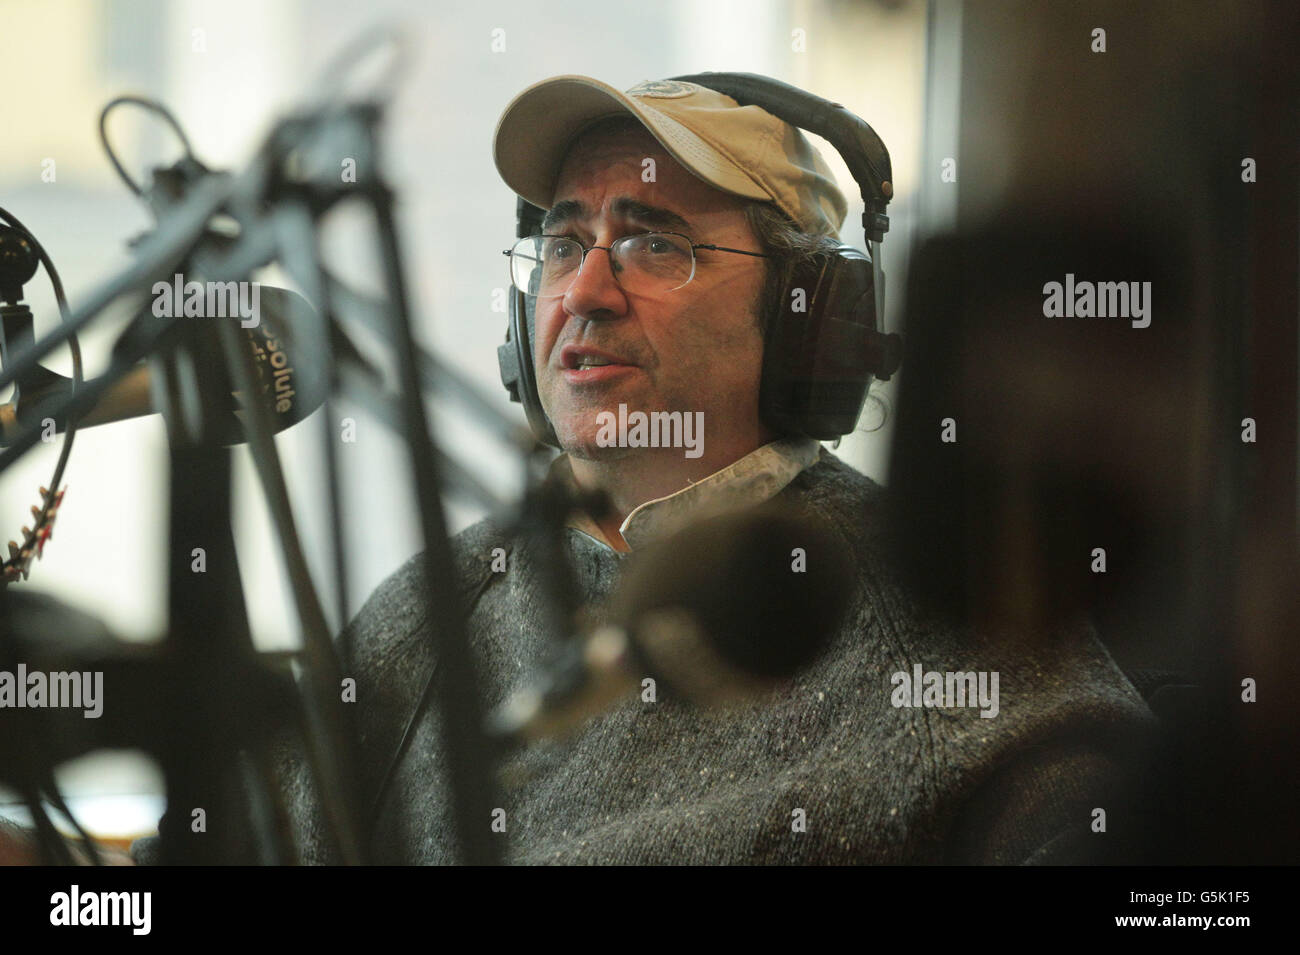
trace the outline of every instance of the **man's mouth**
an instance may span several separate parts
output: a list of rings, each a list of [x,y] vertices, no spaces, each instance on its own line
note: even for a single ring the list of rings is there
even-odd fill
[[[631,365],[629,361],[615,353],[585,345],[568,344],[562,348],[559,356],[561,367],[566,370],[593,367],[601,367],[609,365]]]
[[[619,355],[585,346],[567,345],[560,352],[561,377],[569,386],[602,386],[636,373],[637,367]]]

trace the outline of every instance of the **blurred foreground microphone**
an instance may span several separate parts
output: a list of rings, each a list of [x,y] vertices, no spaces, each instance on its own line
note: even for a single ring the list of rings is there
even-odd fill
[[[851,556],[834,531],[791,509],[769,504],[757,509],[707,519],[632,556],[610,606],[607,623],[566,644],[540,681],[513,696],[489,717],[488,730],[499,739],[516,744],[568,733],[640,688],[649,676],[665,689],[699,705],[714,706],[758,698],[812,662],[841,624],[852,588]]]
[[[326,362],[311,306],[298,294],[274,286],[259,286],[259,318],[257,326],[239,328],[254,358],[260,400],[268,410],[276,433],[307,417],[324,402],[328,386]],[[186,382],[176,382],[171,389],[163,388],[153,365],[140,364],[107,389],[96,405],[76,422],[80,428],[109,423],[165,411],[169,390],[183,397],[187,394]],[[49,411],[70,394],[71,380],[48,371],[40,377],[40,387],[23,389],[14,401],[0,405],[0,446],[6,445],[27,426],[51,419],[57,433],[66,429],[66,417]],[[232,391],[229,397],[229,419],[222,438],[225,445],[245,441],[239,413],[246,406],[244,396]],[[183,320],[196,322],[239,321],[235,318],[192,317]],[[141,316],[136,322],[150,322],[149,316]]]

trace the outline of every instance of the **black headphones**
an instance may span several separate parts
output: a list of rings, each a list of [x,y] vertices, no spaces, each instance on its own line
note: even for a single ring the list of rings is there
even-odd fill
[[[884,287],[879,248],[889,224],[884,210],[893,194],[891,165],[886,147],[869,125],[844,107],[777,80],[756,74],[708,72],[671,78],[704,86],[733,98],[741,105],[756,105],[785,122],[823,137],[839,152],[859,186],[864,203],[863,223],[868,253],[843,244],[796,269],[783,292],[780,311],[768,317],[759,399],[761,419],[781,435],[804,435],[823,440],[838,438],[854,429],[873,379],[888,380],[901,364],[902,337],[881,332]],[[558,439],[540,404],[533,362],[535,297],[513,288],[505,343],[497,348],[501,379],[512,400],[523,404],[529,425],[539,441],[558,447]],[[544,211],[519,197],[517,204],[517,238],[540,233]]]

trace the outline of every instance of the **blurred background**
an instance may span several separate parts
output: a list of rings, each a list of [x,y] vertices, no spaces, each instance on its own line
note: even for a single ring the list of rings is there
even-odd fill
[[[906,362],[836,453],[893,490],[900,507],[898,555],[924,596],[966,621],[1040,628],[1082,611],[1168,731],[1146,781],[1157,820],[1144,832],[1161,862],[1297,861],[1300,635],[1300,421],[1298,292],[1300,13],[1294,3],[1166,0],[1044,4],[1030,0],[682,0],[591,4],[465,3],[227,0],[217,2],[7,0],[0,4],[0,57],[17,81],[0,104],[0,202],[36,233],[57,262],[73,305],[128,261],[127,241],[152,225],[144,208],[118,182],[97,141],[98,112],[111,97],[128,91],[160,98],[182,122],[200,159],[216,168],[241,169],[274,119],[311,92],[312,79],[337,51],[375,23],[400,22],[418,54],[388,117],[384,174],[395,188],[419,339],[523,422],[499,385],[495,349],[505,333],[506,248],[514,232],[514,201],[491,164],[492,131],[504,106],[528,85],[555,74],[588,74],[617,86],[708,69],[765,73],[843,104],[872,124],[892,153],[895,192],[885,244],[886,330],[906,333]],[[147,418],[78,433],[56,535],[26,584],[102,619],[127,640],[158,640],[166,623],[166,442],[161,419]],[[340,445],[349,551],[348,612],[420,547],[404,446],[366,413],[342,404],[337,414],[356,418],[356,443]],[[300,636],[247,453],[239,452],[235,535],[255,639],[265,649],[297,647]],[[162,807],[158,772],[141,755],[102,754],[64,766],[61,779],[91,831],[124,834],[151,830]],[[337,629],[318,430],[304,423],[278,437],[306,551],[332,625]],[[1138,330],[1122,320],[1047,320],[1042,286],[1070,274],[1091,280],[1152,282],[1152,325]],[[517,489],[517,464],[468,423],[431,401],[438,439],[507,494]],[[0,541],[16,537],[58,452],[54,443],[0,476]],[[145,113],[116,113],[109,133],[134,175],[179,156],[168,131]],[[373,285],[378,265],[368,222],[341,211],[326,226],[325,255],[346,278]],[[89,375],[102,366],[125,314],[82,336]],[[28,289],[40,335],[58,322],[49,288],[38,278]],[[860,220],[858,192],[837,154],[822,148],[851,202],[848,223]],[[448,501],[454,530],[482,516],[464,501]],[[956,444],[937,441],[938,420],[959,421]],[[1109,552],[1105,575],[1088,565],[1095,546]],[[1259,689],[1255,703],[1241,699],[1245,680]]]
[[[801,0],[731,0],[570,4],[378,0],[364,5],[336,0],[5,0],[0,5],[0,59],[17,82],[0,102],[0,203],[37,235],[60,270],[72,307],[129,261],[128,240],[153,226],[147,210],[119,181],[98,142],[97,117],[109,98],[128,92],[159,98],[182,124],[199,159],[214,168],[241,170],[274,120],[312,91],[312,80],[332,57],[371,25],[399,22],[417,54],[387,118],[386,176],[394,184],[419,339],[492,395],[502,411],[524,421],[499,384],[495,349],[504,337],[505,249],[514,233],[514,198],[497,177],[491,158],[492,134],[501,111],[524,87],[554,74],[588,74],[623,89],[641,81],[707,69],[765,73],[844,104],[872,125],[891,151],[896,195],[883,254],[890,292],[904,288],[908,251],[919,223],[927,35],[927,4]],[[79,431],[66,474],[67,491],[54,537],[26,583],[103,620],[125,640],[157,640],[166,624],[166,435],[159,416]],[[343,403],[337,413],[356,419],[356,442],[342,445],[351,614],[376,585],[420,548],[404,446],[373,418]],[[301,637],[246,447],[237,457],[235,533],[255,641],[264,648],[296,648]],[[100,754],[66,765],[59,777],[92,833],[151,831],[161,810],[161,777],[143,755]],[[334,606],[318,429],[305,422],[277,437],[304,545],[328,613]],[[108,132],[128,171],[138,179],[181,154],[169,129],[150,114],[127,107],[111,115]],[[0,539],[16,539],[58,454],[56,442],[35,449],[0,478]],[[342,274],[363,285],[378,272],[369,223],[340,209],[325,233],[325,252]],[[431,402],[442,441],[509,493],[518,467],[496,445]],[[837,452],[878,480],[885,481],[891,417],[874,402]],[[102,368],[127,314],[100,319],[81,339],[89,377]],[[851,204],[844,239],[862,248],[860,195],[837,153],[819,142]],[[956,128],[955,74],[938,94],[940,155],[952,154]],[[39,338],[59,317],[43,273],[26,287]],[[937,220],[955,211],[955,184],[933,178],[930,214]],[[449,501],[454,529],[483,515],[463,501]],[[885,325],[896,329],[902,296],[889,294]],[[66,353],[48,364],[68,375]],[[887,403],[897,380],[877,387]]]

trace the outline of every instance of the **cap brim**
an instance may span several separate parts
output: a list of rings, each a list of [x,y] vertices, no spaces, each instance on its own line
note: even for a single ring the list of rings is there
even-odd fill
[[[702,180],[724,191],[754,199],[770,199],[768,192],[689,129],[664,114],[647,108],[613,87],[587,76],[567,75],[545,80],[526,89],[509,104],[497,125],[494,137],[494,161],[502,178],[510,188],[529,202],[544,209],[552,206],[555,183],[568,148],[576,136],[598,120],[617,115],[631,115],[647,129],[672,157]]]

